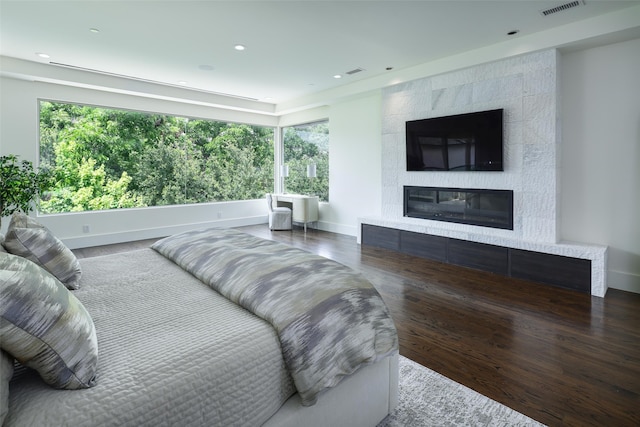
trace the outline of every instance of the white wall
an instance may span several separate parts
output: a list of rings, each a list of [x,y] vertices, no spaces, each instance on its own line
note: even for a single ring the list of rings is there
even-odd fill
[[[329,203],[320,203],[320,219],[317,225],[319,229],[354,236],[358,234],[358,218],[365,215],[376,215],[380,214],[381,186],[381,119],[380,110],[381,100],[380,91],[376,90],[334,102],[328,106],[318,107],[281,116],[278,123],[281,127],[292,126],[322,120],[329,119]]]
[[[561,180],[563,188],[561,204],[561,237],[567,240],[598,243],[609,246],[608,275],[609,287],[640,292],[640,38],[630,41],[564,54],[562,58],[561,86],[562,90],[562,163]]]
[[[358,234],[358,218],[365,215],[376,215],[380,213],[381,199],[381,98],[380,91],[376,90],[335,102],[327,107],[317,108],[281,116],[279,125],[283,127],[325,119],[329,119],[330,144],[329,151],[329,203],[320,203],[320,217],[318,229],[354,236]]]
[[[367,215],[376,215],[380,214],[381,198],[381,98],[380,90],[359,97],[331,105],[330,120],[330,175],[329,210],[323,214],[322,225],[327,230],[355,236],[358,232],[358,218]]]

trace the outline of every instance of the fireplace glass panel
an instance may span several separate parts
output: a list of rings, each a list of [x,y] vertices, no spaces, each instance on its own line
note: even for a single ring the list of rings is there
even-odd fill
[[[404,216],[418,218],[460,223],[505,229],[513,229],[513,190],[491,190],[426,187],[414,187],[404,186]]]

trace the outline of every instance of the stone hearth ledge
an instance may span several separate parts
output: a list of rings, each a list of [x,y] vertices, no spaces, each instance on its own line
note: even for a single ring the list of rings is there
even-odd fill
[[[358,230],[357,241],[360,245],[362,241],[362,224],[384,227],[419,233],[439,236],[524,250],[582,259],[587,259],[591,261],[591,296],[604,297],[608,288],[606,279],[607,265],[607,246],[568,242],[549,243],[526,241],[478,233],[438,228],[430,225],[431,221],[427,220],[413,221],[407,218],[395,219],[376,217],[360,217],[358,221]]]

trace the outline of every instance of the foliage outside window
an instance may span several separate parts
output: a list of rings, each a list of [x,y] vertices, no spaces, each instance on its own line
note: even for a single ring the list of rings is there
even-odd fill
[[[318,122],[283,128],[283,138],[284,164],[288,166],[289,177],[284,178],[285,188],[288,193],[317,195],[321,201],[329,202],[329,130],[328,121]],[[309,165],[315,165],[316,177],[309,177],[307,173]]]
[[[53,171],[55,178],[54,188],[42,197],[40,212],[51,213],[171,205],[263,198],[273,187],[274,148],[272,128],[97,107],[45,101],[40,101],[40,165]]]

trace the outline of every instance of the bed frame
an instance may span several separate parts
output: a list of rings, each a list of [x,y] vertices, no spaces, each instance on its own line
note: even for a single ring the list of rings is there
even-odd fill
[[[337,386],[321,395],[315,405],[310,407],[303,407],[297,394],[288,399],[285,403],[263,426],[268,427],[325,427],[329,425],[341,425],[353,427],[371,427],[375,426],[394,410],[398,402],[398,352],[372,365],[364,367],[351,376],[345,379]]]

